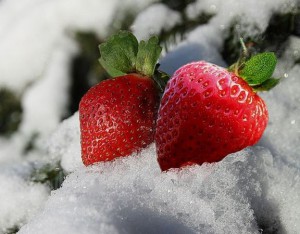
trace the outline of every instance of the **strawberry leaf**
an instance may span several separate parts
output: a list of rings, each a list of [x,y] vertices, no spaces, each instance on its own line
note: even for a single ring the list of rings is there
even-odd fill
[[[99,60],[100,64],[104,67],[109,74],[114,77],[136,72],[137,73],[150,77],[154,75],[156,64],[159,58],[162,48],[159,44],[159,39],[155,36],[151,37],[148,41],[142,41],[138,42],[136,38],[131,32],[125,31],[120,31],[120,32],[112,36],[104,43],[99,46],[101,57]]]
[[[277,61],[275,54],[272,52],[266,52],[259,54],[255,55],[245,62],[242,67],[239,71],[239,76],[243,78],[246,82],[247,81],[250,86],[256,86],[262,84],[270,78],[274,72]]]
[[[252,88],[256,91],[268,91],[270,90],[279,84],[280,80],[280,79],[271,78],[265,81],[261,84],[257,86],[255,86]]]
[[[120,32],[110,37],[106,42],[99,45],[99,48],[101,56],[99,60],[100,63],[107,72],[113,77],[121,76],[126,74],[133,73],[137,73],[144,76],[151,77],[156,83],[159,89],[163,92],[164,89],[169,77],[167,74],[162,72],[158,70],[159,64],[157,64],[162,48],[159,44],[159,40],[157,36],[153,36],[147,41],[143,41],[138,42],[136,38],[131,32],[125,31],[120,31]]]
[[[142,40],[139,44],[137,56],[136,67],[137,72],[150,77],[154,74],[155,67],[163,47],[159,46],[159,42],[158,37],[154,36],[153,36],[146,42]]]
[[[111,76],[118,76],[123,74],[135,72],[136,60],[136,56],[138,52],[138,42],[136,38],[132,33],[125,31],[120,31],[120,32],[110,37],[106,42],[99,45],[100,55],[101,53],[101,59],[99,60],[101,64],[107,71]]]
[[[102,66],[107,72],[110,76],[115,77],[124,75],[127,74],[123,72],[114,68],[114,67],[109,66],[103,58],[104,57],[100,57],[99,61]]]

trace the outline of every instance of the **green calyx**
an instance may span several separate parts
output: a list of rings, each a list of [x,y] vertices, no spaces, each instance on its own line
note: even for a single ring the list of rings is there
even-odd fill
[[[235,63],[228,68],[229,71],[234,72],[238,76],[242,78],[252,87],[254,91],[267,91],[275,87],[279,83],[280,79],[271,78],[275,69],[277,61],[276,55],[272,52],[266,52],[254,55],[249,58],[247,50],[241,38],[241,43],[243,48],[243,52],[240,59]]]
[[[143,41],[138,42],[136,38],[131,32],[125,31],[120,31],[120,32],[110,37],[106,42],[99,45],[99,48],[101,56],[99,60],[101,64],[112,77],[120,76],[131,73],[136,73],[140,74],[144,76],[153,77],[155,72],[156,64],[159,58],[162,48],[159,44],[159,39],[155,36],[151,37],[148,41]]]

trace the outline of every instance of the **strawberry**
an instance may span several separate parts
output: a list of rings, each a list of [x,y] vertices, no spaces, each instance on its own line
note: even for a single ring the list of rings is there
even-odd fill
[[[264,101],[257,95],[256,91],[270,89],[278,83],[278,79],[270,78],[275,68],[276,58],[273,53],[268,52],[256,55],[247,61],[241,60],[228,70],[210,63],[203,61],[194,62],[183,66],[176,71],[167,84],[159,110],[155,138],[159,165],[163,171],[172,168],[178,168],[187,165],[196,164],[200,165],[205,162],[216,162],[222,159],[227,155],[257,143],[266,128],[268,120],[268,112]]]
[[[157,111],[159,104],[159,87],[163,85],[163,81],[156,83],[154,76],[155,66],[161,51],[157,37],[151,37],[148,42],[142,41],[139,43],[131,33],[122,31],[108,39],[108,41],[99,46],[101,55],[100,62],[114,78],[103,81],[91,88],[82,98],[79,105],[81,140],[82,158],[84,165],[89,165],[101,161],[109,161],[121,156],[125,156],[144,148],[154,140],[154,130],[156,122]]]

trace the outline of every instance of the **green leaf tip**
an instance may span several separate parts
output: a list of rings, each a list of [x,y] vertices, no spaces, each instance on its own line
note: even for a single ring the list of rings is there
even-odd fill
[[[132,33],[125,31],[120,31],[120,32],[112,36],[105,42],[99,45],[100,54],[101,56],[100,60],[99,60],[101,64],[107,71],[112,77],[122,75],[128,73],[134,72],[134,69],[136,61],[136,55],[138,51],[138,42],[136,38]]]
[[[244,79],[250,86],[254,86],[259,85],[271,78],[272,75],[275,69],[276,63],[277,63],[277,59],[274,53],[272,52],[265,52],[253,56],[243,64],[241,68],[238,72],[239,73],[238,75]]]
[[[154,36],[153,36],[146,42],[142,40],[139,44],[139,47],[137,55],[137,59],[136,70],[141,73],[147,76],[152,76],[154,73],[155,68],[161,52],[163,48],[159,46],[159,41],[158,37]]]
[[[268,91],[270,90],[279,84],[281,79],[271,78],[269,79],[268,79],[259,85],[251,87],[257,92],[262,91]]]
[[[112,77],[120,76],[131,73],[138,73],[142,75],[151,77],[154,73],[157,61],[158,61],[162,48],[159,44],[159,39],[155,36],[151,37],[148,41],[142,41],[139,43],[135,36],[131,32],[125,31],[120,31],[120,32],[110,37],[106,42],[102,43],[99,47],[101,57],[99,60],[100,63]]]

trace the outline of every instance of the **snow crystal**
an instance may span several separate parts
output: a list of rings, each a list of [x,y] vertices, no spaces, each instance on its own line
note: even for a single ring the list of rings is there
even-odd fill
[[[11,165],[7,164],[0,167],[1,171],[0,176],[0,182],[1,186],[0,193],[0,233],[4,233],[8,229],[20,226],[25,223],[29,221],[40,209],[48,197],[49,193],[48,189],[45,185],[30,182],[23,178],[29,176],[31,169],[30,165],[23,164],[15,165]]]
[[[269,125],[265,132],[265,136],[263,139],[263,144],[267,146],[273,153],[276,157],[293,167],[300,169],[299,155],[300,147],[300,109],[298,104],[300,101],[300,95],[299,91],[300,83],[299,75],[300,71],[300,66],[296,65],[290,70],[288,78],[283,78],[281,83],[270,92],[266,93],[263,95],[268,107],[270,118]]]
[[[299,198],[299,178],[293,178],[295,171],[291,172],[288,167],[281,165],[279,169],[273,162],[273,157],[267,149],[258,147],[244,150],[229,156],[219,163],[209,164],[185,168],[179,171],[175,170],[161,173],[156,159],[155,146],[152,145],[139,154],[106,163],[99,163],[90,167],[78,169],[67,177],[61,189],[53,192],[45,207],[44,211],[31,222],[23,227],[19,233],[52,233],[51,227],[55,226],[58,233],[113,233],[259,233],[260,228],[272,228],[280,233],[284,231],[300,230],[295,224],[299,221],[297,216],[299,207],[294,205],[292,201]],[[289,190],[288,196],[284,193]],[[288,201],[283,201],[285,196]],[[281,173],[285,173],[285,179]]]

